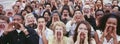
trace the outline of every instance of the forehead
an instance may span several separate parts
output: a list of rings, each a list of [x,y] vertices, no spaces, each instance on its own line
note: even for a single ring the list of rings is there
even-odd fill
[[[79,25],[79,29],[81,27],[85,27],[86,29],[86,25],[82,23],[82,24]]]
[[[12,19],[18,18],[22,19],[22,17],[18,15],[16,15],[12,17],[14,18]]]
[[[115,18],[108,18],[107,22],[117,22],[117,19]]]
[[[64,27],[61,26],[56,26],[55,29],[60,29]]]
[[[43,18],[39,18],[38,21],[45,21],[45,19]]]
[[[7,22],[7,21],[0,19],[0,22]]]

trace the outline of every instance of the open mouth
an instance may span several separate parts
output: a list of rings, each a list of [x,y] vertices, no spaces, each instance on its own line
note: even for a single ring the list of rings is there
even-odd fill
[[[5,27],[5,25],[4,24],[0,24],[0,29],[6,28]]]
[[[67,17],[67,14],[64,14],[65,17]]]
[[[85,34],[82,32],[80,35],[80,39],[85,39]]]
[[[60,38],[61,36],[61,32],[57,32],[57,37]]]

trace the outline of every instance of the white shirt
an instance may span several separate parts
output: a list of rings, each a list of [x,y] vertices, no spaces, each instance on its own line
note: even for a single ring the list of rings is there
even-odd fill
[[[46,27],[45,32],[44,32],[46,36],[47,41],[51,35],[52,37],[53,35],[53,31]],[[37,32],[37,29],[34,30]],[[40,35],[40,37],[41,37],[41,36]]]
[[[107,42],[106,38],[104,38],[104,40],[103,44],[113,44],[113,38],[112,38]],[[97,33],[100,40],[101,35],[102,37],[103,32],[99,30],[96,30]],[[120,36],[117,35],[117,41],[120,41]]]
[[[0,37],[1,37],[4,31],[2,30],[0,30]]]

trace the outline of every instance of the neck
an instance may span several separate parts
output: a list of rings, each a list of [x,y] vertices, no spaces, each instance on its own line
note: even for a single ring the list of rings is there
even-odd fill
[[[106,37],[107,42],[112,38],[110,37],[112,36],[108,35]]]

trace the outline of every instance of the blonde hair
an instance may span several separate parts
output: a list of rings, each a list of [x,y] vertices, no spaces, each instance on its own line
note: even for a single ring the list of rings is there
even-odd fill
[[[63,27],[63,35],[67,34],[66,33],[66,27],[64,23],[60,21],[58,21],[52,24],[54,25],[50,26],[53,28],[51,28],[53,31],[54,33],[55,31],[56,26],[60,26]]]
[[[25,17],[25,23],[28,23],[27,19],[29,18],[27,17],[34,17],[34,23],[36,23],[37,25],[36,19],[33,14],[34,13],[28,13],[30,14],[26,14]],[[29,25],[27,24],[26,24],[24,25]]]

